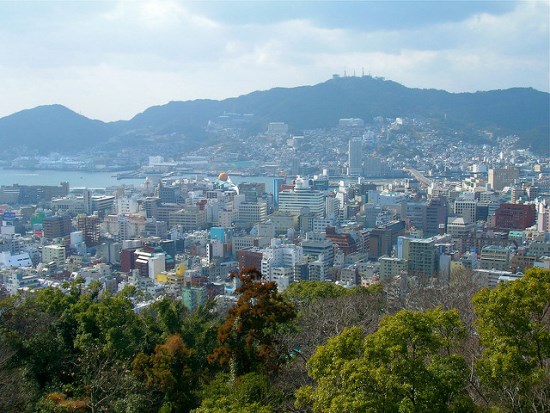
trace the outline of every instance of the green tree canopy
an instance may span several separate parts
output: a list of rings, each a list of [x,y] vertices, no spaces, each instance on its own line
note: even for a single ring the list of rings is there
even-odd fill
[[[536,268],[527,271],[524,277],[513,282],[501,283],[494,289],[483,289],[474,298],[474,306],[477,316],[477,328],[483,349],[483,355],[478,364],[478,373],[482,382],[489,391],[492,400],[495,404],[511,411],[523,411],[542,412],[547,411],[550,401],[550,271]]]
[[[348,328],[340,335],[329,339],[326,345],[321,346],[308,362],[308,373],[316,382],[316,386],[305,386],[297,392],[297,406],[310,406],[314,412],[334,413],[369,412],[445,412],[472,411],[474,406],[466,391],[467,366],[463,358],[453,353],[452,349],[459,343],[465,332],[457,311],[444,311],[439,308],[425,312],[401,311],[395,315],[383,317],[377,332],[365,337],[363,330],[357,327]]]

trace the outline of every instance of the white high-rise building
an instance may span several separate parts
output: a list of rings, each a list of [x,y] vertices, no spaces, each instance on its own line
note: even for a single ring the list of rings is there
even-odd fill
[[[272,239],[271,246],[262,250],[261,273],[270,281],[274,281],[281,287],[288,285],[288,283],[293,281],[298,274],[296,273],[298,264],[302,263],[303,259],[303,247],[292,244],[283,244],[280,239]]]
[[[315,214],[318,217],[324,217],[325,209],[325,196],[323,192],[311,189],[307,181],[301,178],[297,178],[294,190],[284,190],[279,193],[279,211],[289,212],[294,215],[300,215],[303,208],[307,207],[311,213]]]

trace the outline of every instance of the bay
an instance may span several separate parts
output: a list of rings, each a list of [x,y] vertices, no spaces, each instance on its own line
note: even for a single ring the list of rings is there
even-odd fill
[[[115,172],[91,172],[69,171],[43,170],[7,169],[0,169],[0,186],[10,186],[15,184],[24,185],[58,185],[62,182],[69,182],[69,188],[103,188],[127,185],[141,186],[144,182],[144,179],[117,179]],[[231,181],[236,184],[244,182],[255,182],[264,183],[266,187],[266,192],[272,192],[273,181],[274,177],[264,176],[236,176],[230,176]],[[187,178],[206,177],[205,174],[185,174],[177,176]],[[208,177],[210,179],[216,179],[213,177]]]

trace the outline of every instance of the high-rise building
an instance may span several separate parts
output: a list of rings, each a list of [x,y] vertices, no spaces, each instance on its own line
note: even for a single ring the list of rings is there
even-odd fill
[[[296,216],[300,215],[302,208],[306,207],[318,217],[323,217],[325,210],[325,197],[323,192],[311,189],[307,181],[303,179],[299,178],[296,182],[294,190],[284,190],[279,193],[279,211],[289,212]]]
[[[361,175],[362,171],[362,142],[361,138],[353,138],[349,141],[348,150],[348,170],[347,172],[348,176],[357,176]]]
[[[86,215],[90,215],[93,213],[92,196],[92,191],[86,188],[83,192],[83,197],[84,211]]]
[[[397,238],[404,233],[405,225],[405,221],[392,221],[388,223],[372,229],[369,235],[368,244],[368,250],[369,258],[378,258],[383,255],[390,256],[393,248],[397,243]]]
[[[43,225],[44,237],[49,240],[56,238],[64,237],[70,235],[72,229],[72,225],[71,218],[67,215],[65,216],[60,216],[46,217],[43,221]]]
[[[77,217],[77,229],[83,233],[85,246],[90,247],[98,245],[99,239],[99,219],[97,215],[92,215],[88,216],[85,214],[79,214]]]
[[[436,275],[437,271],[437,251],[435,247],[435,242],[434,238],[428,238],[424,239],[410,239],[409,243],[408,266],[408,274],[411,276],[415,276],[432,277]]]
[[[247,182],[243,182],[238,185],[239,193],[245,196],[245,202],[257,202],[260,197],[265,193],[265,183],[252,182],[252,183]]]
[[[454,212],[456,216],[463,217],[465,221],[469,223],[476,222],[476,209],[477,201],[473,197],[465,196],[466,197],[456,198],[454,205]]]
[[[424,235],[429,237],[442,234],[446,232],[447,219],[448,215],[448,210],[447,199],[444,197],[433,197],[428,202],[426,210],[426,224],[424,230]]]
[[[198,206],[194,205],[189,205],[182,209],[169,213],[169,219],[168,221],[171,228],[180,226],[186,230],[195,230],[205,228],[207,223],[206,216],[206,211]]]

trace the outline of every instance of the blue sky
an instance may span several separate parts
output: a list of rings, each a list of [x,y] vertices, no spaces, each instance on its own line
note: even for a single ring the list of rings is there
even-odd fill
[[[329,79],[333,73],[364,73],[384,77],[411,87],[446,89],[455,92],[497,89],[522,86],[549,91],[550,9],[548,1],[301,1],[124,1],[4,1],[0,5],[0,116],[43,104],[60,103],[89,117],[105,120],[128,119],[150,106],[177,100],[205,98],[221,99],[279,86],[288,87],[318,83]]]

